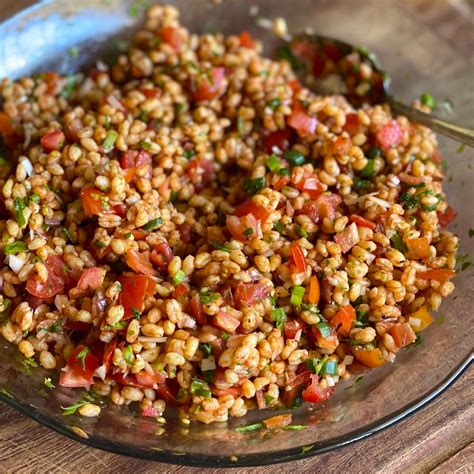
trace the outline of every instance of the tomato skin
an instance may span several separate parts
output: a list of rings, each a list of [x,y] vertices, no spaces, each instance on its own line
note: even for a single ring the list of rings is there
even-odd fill
[[[162,242],[154,247],[150,255],[150,260],[159,267],[163,271],[167,270],[168,265],[171,261],[173,259],[174,255],[172,251],[167,242]]]
[[[127,251],[125,261],[129,267],[133,269],[135,272],[140,273],[146,275],[151,275],[153,276],[157,274],[157,271],[154,269],[149,260],[145,255],[133,249]]]
[[[65,140],[65,136],[63,132],[59,130],[54,130],[47,133],[41,137],[40,142],[45,151],[50,152],[55,150],[59,150],[63,147]]]
[[[226,226],[232,237],[238,240],[243,242],[259,237],[261,234],[261,230],[260,221],[251,213],[240,218],[234,215],[228,215],[226,219]],[[250,228],[252,229],[252,233],[248,236],[244,235],[244,232]]]
[[[92,354],[89,349],[84,359],[79,359],[77,356],[87,347],[83,345],[78,345],[67,361],[67,365],[60,375],[60,379],[59,383],[61,386],[75,388],[81,387],[88,388],[93,381],[93,376],[95,371],[99,366],[99,361],[97,357]]]
[[[306,323],[300,320],[293,320],[285,322],[284,326],[284,330],[285,338],[289,339],[293,339],[295,338],[298,331],[302,330],[306,327]]]
[[[457,211],[449,205],[446,210],[442,212],[437,212],[437,215],[440,226],[444,228],[448,226],[456,217],[457,215]]]
[[[13,126],[12,120],[11,120],[10,116],[5,113],[1,112],[0,113],[0,134],[4,135],[5,136],[10,136],[15,134],[15,129]]]
[[[180,52],[183,45],[185,41],[183,34],[178,28],[168,27],[164,27],[158,32],[158,36],[166,43],[172,46],[176,52]]]
[[[287,151],[290,147],[292,140],[292,133],[291,129],[287,128],[282,130],[278,130],[270,133],[263,138],[263,146],[266,153],[269,154],[273,153],[273,148],[275,147],[282,151]]]
[[[110,214],[115,212],[107,205],[104,206],[107,196],[103,192],[96,188],[88,188],[82,190],[79,195],[81,200],[85,215],[90,217],[102,214]]]
[[[349,151],[352,145],[351,139],[347,137],[345,137],[339,136],[332,144],[332,152],[337,155],[341,155],[340,156],[348,154]]]
[[[382,148],[386,150],[397,146],[400,144],[403,137],[403,132],[399,124],[396,120],[391,120],[377,133],[376,137],[378,142]]]
[[[332,327],[337,328],[337,331],[344,336],[348,336],[351,329],[352,325],[356,318],[355,310],[352,305],[349,304],[341,308],[334,316],[329,322]]]
[[[120,277],[120,280],[122,284],[122,289],[119,298],[119,302],[124,306],[124,313],[123,320],[134,318],[133,309],[137,309],[140,313],[143,309],[144,303],[150,281],[148,276],[144,275],[128,275]]]
[[[279,191],[291,181],[289,176],[282,176],[277,178],[273,185],[273,189],[276,191]]]
[[[396,323],[389,331],[389,332],[393,339],[397,347],[400,348],[404,347],[412,343],[416,340],[416,335],[409,323]]]
[[[290,247],[290,254],[289,259],[292,270],[297,273],[305,272],[307,268],[306,260],[303,252],[301,248],[298,244],[294,243]]]
[[[203,325],[207,324],[207,315],[203,312],[202,303],[200,302],[200,298],[198,294],[197,294],[190,299],[189,306],[189,311],[198,324]]]
[[[196,80],[194,87],[194,97],[196,101],[208,101],[220,95],[222,91],[222,87],[221,87],[225,74],[225,67],[214,67],[211,69],[212,81],[211,83],[206,75]]]
[[[301,210],[297,211],[297,215],[301,214],[308,215],[312,219],[314,223],[318,223],[325,218],[334,219],[336,209],[342,201],[342,198],[337,194],[331,193],[329,194],[323,194],[319,196],[316,200],[305,204]]]
[[[368,228],[375,231],[376,225],[374,222],[368,220],[358,215],[354,214],[353,214],[349,217],[350,222],[355,222],[358,227],[364,227]]]
[[[106,367],[107,371],[109,370],[112,365],[114,351],[117,346],[117,339],[116,337],[111,340],[111,341],[107,343],[104,349],[103,359],[103,363]]]
[[[302,396],[305,401],[311,403],[317,403],[322,402],[328,400],[333,393],[334,393],[335,387],[330,387],[323,389],[318,386],[318,376],[314,374],[311,374],[311,382],[309,386],[302,392]]]
[[[255,42],[251,35],[248,31],[242,31],[239,36],[240,45],[243,47],[248,48],[254,48],[255,46]]]
[[[342,253],[346,253],[352,249],[360,240],[358,232],[357,226],[354,222],[348,226],[342,231],[335,235],[334,240],[340,247]]]
[[[85,290],[90,289],[94,290],[100,288],[103,282],[105,274],[105,270],[99,267],[93,267],[86,270],[81,276],[77,284],[77,288]]]
[[[240,217],[245,216],[252,213],[254,217],[262,222],[266,222],[270,214],[268,210],[261,206],[254,203],[250,200],[245,201],[235,210],[234,215]]]
[[[151,374],[144,370],[143,370],[135,374],[138,384],[139,384],[145,387],[152,387],[156,384],[160,384],[164,383],[166,379],[163,374],[155,371],[153,374]]]
[[[305,136],[313,134],[315,132],[317,124],[317,119],[308,115],[300,102],[295,102],[292,114],[288,117],[287,122],[288,126],[296,130],[301,136]]]
[[[224,331],[229,334],[235,334],[236,329],[240,326],[240,322],[238,319],[223,311],[219,311],[215,317],[213,321],[214,325],[218,327]]]
[[[344,130],[351,135],[355,135],[358,131],[360,126],[360,122],[357,114],[355,113],[350,113],[346,115],[346,122],[344,126]]]
[[[295,183],[295,187],[301,191],[309,194],[310,198],[315,199],[325,191],[321,184],[317,176],[315,175],[306,175],[297,183]]]
[[[234,295],[234,299],[236,303],[245,306],[251,306],[255,304],[262,299],[266,298],[270,295],[271,289],[263,283],[247,283],[239,282],[235,290]]]

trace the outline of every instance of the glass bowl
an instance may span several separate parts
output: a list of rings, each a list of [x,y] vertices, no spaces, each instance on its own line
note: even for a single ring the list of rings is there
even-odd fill
[[[161,435],[155,420],[142,417],[131,407],[105,406],[98,420],[62,415],[61,405],[69,405],[80,397],[73,390],[59,387],[52,391],[43,385],[44,377],[51,376],[54,385],[58,377],[39,368],[29,370],[22,366],[23,356],[13,347],[0,338],[0,399],[39,422],[65,435],[94,447],[122,454],[171,463],[199,466],[234,466],[257,465],[293,460],[321,453],[355,441],[391,425],[422,407],[446,389],[472,361],[472,342],[474,274],[467,269],[455,279],[457,290],[442,306],[436,323],[423,332],[423,344],[400,352],[396,362],[372,371],[361,379],[341,384],[333,397],[323,405],[303,406],[293,412],[293,423],[309,425],[306,430],[238,433],[235,428],[269,417],[271,412],[251,412],[245,417],[211,425],[192,424],[185,427],[172,415]],[[237,33],[246,29],[272,46],[272,35],[256,27],[254,18],[249,17],[249,7],[258,3],[260,16],[267,17],[284,16],[287,20],[291,31],[298,32],[309,26],[321,33],[366,46],[375,51],[393,78],[393,89],[397,96],[410,100],[427,90],[440,99],[449,99],[454,107],[451,119],[474,125],[473,41],[468,7],[456,9],[442,0],[423,3],[425,10],[417,16],[410,10],[404,10],[402,2],[384,2],[382,9],[379,1],[271,0],[225,0],[220,4],[207,0],[181,0],[169,2],[180,7],[184,24],[194,31]],[[18,0],[8,12],[13,17],[0,19],[0,77],[9,76],[15,78],[43,70],[55,69],[62,73],[75,71],[99,55],[109,54],[121,42],[113,41],[134,29],[141,20],[143,2],[116,0],[47,1],[31,6],[32,1]],[[474,172],[471,166],[472,149],[457,154],[458,144],[441,138],[441,149],[448,166],[449,180],[446,184],[449,201],[460,213],[453,229],[461,236],[461,254],[474,252],[474,240],[468,238],[468,230],[474,221]],[[66,54],[71,47],[78,47],[79,55]],[[449,23],[437,22],[437,18],[449,18]]]

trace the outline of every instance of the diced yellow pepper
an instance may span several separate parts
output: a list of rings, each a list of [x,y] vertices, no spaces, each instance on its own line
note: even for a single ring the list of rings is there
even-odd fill
[[[408,320],[409,322],[411,317],[417,319],[421,322],[418,326],[412,325],[412,329],[416,332],[420,332],[425,329],[433,322],[433,318],[430,314],[425,305],[415,312],[408,315]]]

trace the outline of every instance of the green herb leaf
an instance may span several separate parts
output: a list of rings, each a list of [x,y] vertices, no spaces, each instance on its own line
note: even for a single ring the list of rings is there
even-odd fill
[[[53,383],[52,382],[51,378],[47,377],[45,379],[44,377],[43,383],[46,387],[50,389],[54,389],[55,387]]]
[[[134,319],[140,319],[141,312],[136,308],[134,307],[132,307],[132,312]]]
[[[281,100],[279,98],[275,98],[271,100],[266,104],[271,110],[275,110],[281,104]]]
[[[284,230],[284,225],[282,223],[278,222],[277,222],[275,223],[274,223],[273,227],[277,232],[282,233]]]
[[[244,191],[250,195],[252,195],[265,188],[266,184],[266,180],[264,176],[261,177],[253,179],[247,179],[249,178],[244,179],[243,186]]]
[[[86,404],[94,401],[94,399],[88,392],[84,392],[82,395],[81,399],[77,401],[77,402],[66,407],[60,406],[63,411],[63,416],[69,416],[75,413],[81,407]]]
[[[24,242],[20,241],[18,241],[5,245],[4,250],[5,255],[12,255],[27,251],[29,249],[28,248]]]
[[[262,428],[263,427],[263,423],[256,423],[250,425],[239,427],[234,430],[237,432],[249,432],[258,430]]]
[[[46,327],[46,331],[52,333],[56,333],[56,334],[60,332],[62,328],[62,324],[60,320],[58,320],[53,323],[47,328]]]
[[[212,394],[208,387],[207,383],[203,381],[198,379],[194,379],[191,383],[190,388],[190,392],[193,394],[207,398],[211,398]]]
[[[161,217],[159,217],[149,221],[148,223],[142,226],[142,229],[146,231],[150,231],[155,229],[159,227],[163,224],[163,221]]]
[[[248,228],[243,231],[243,235],[246,237],[248,237],[253,234],[253,228],[250,227]]]
[[[471,266],[473,265],[472,261],[469,254],[458,254],[456,257],[456,272],[461,272],[466,270]]]
[[[76,358],[80,360],[82,368],[85,369],[86,365],[86,359],[89,352],[89,348],[88,347],[84,347],[77,355]]]
[[[296,166],[300,166],[304,164],[305,162],[305,157],[302,153],[295,150],[289,150],[285,152],[284,157],[291,165]]]
[[[406,192],[401,195],[400,194],[400,199],[404,204],[403,203],[404,208],[408,210],[416,208],[419,202],[419,197],[415,195],[408,192]]]
[[[278,170],[278,174],[281,176],[290,176],[291,173],[289,169],[287,168],[281,168]]]
[[[231,251],[233,250],[226,245],[220,243],[216,241],[211,241],[210,243],[213,248],[217,250],[223,251],[229,253],[233,252]]]
[[[295,228],[296,233],[301,237],[305,238],[308,237],[308,233],[299,225],[296,225]]]
[[[189,159],[196,155],[196,152],[192,149],[190,150],[186,150],[183,152],[183,156],[188,159]]]
[[[283,330],[285,322],[286,322],[287,318],[284,309],[281,307],[277,308],[275,308],[271,310],[271,314],[272,320],[276,323],[276,327],[281,331]]]
[[[394,248],[402,253],[406,253],[407,249],[407,248],[404,243],[401,236],[397,233],[390,238],[393,248]]]
[[[204,357],[202,358],[207,359],[212,353],[212,348],[210,343],[201,343],[199,347],[203,352],[204,353]]]
[[[427,92],[425,92],[421,95],[420,99],[422,104],[429,107],[432,110],[436,108],[437,102],[433,96]]]

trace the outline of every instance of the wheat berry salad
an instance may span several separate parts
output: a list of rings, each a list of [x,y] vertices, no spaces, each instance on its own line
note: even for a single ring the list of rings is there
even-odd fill
[[[290,409],[304,403],[325,403],[337,388],[338,382],[394,361],[399,351],[420,341],[420,333],[433,322],[432,314],[452,291],[458,238],[444,228],[456,217],[443,192],[444,173],[436,136],[428,129],[392,114],[388,104],[352,106],[343,96],[318,96],[300,84],[287,59],[267,59],[261,55],[262,44],[247,32],[225,37],[221,34],[195,35],[179,24],[179,11],[167,5],[151,7],[144,25],[113,65],[98,61],[94,69],[65,78],[51,71],[14,81],[3,79],[0,85],[1,205],[0,327],[3,338],[19,347],[27,367],[41,366],[52,371],[44,384],[80,389],[81,401],[63,412],[97,417],[102,409],[96,401],[100,396],[115,405],[134,404],[142,415],[163,420],[168,410],[176,408],[182,421],[212,423],[243,416],[253,409],[283,409],[264,422],[266,428],[292,427]],[[429,112],[429,100],[417,105]],[[365,65],[360,71],[370,77]]]

